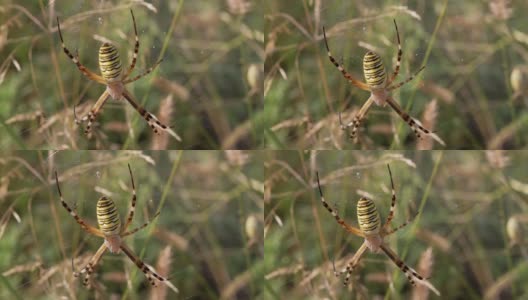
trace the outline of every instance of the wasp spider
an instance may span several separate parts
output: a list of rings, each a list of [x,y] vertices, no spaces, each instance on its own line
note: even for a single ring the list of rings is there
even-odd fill
[[[113,45],[105,42],[99,49],[99,64],[101,75],[94,73],[81,64],[79,60],[78,54],[73,55],[65,46],[60,28],[59,18],[57,17],[58,30],[64,52],[77,66],[80,71],[89,79],[97,82],[106,85],[106,89],[86,115],[79,120],[75,115],[75,120],[77,124],[88,121],[84,133],[90,135],[93,123],[97,115],[110,96],[116,100],[120,100],[123,96],[146,121],[156,134],[159,134],[159,130],[167,132],[179,141],[182,139],[169,127],[161,123],[155,116],[139,105],[132,95],[125,87],[125,85],[135,81],[150,73],[160,64],[162,60],[158,61],[155,65],[149,68],[144,72],[132,78],[129,77],[135,67],[139,48],[139,40],[134,16],[132,10],[131,11],[135,35],[135,44],[132,62],[129,68],[124,73],[122,67],[118,49]]]
[[[442,139],[438,137],[435,133],[423,127],[420,122],[407,114],[394,99],[390,94],[394,90],[399,88],[410,81],[426,67],[421,67],[416,73],[400,83],[395,83],[394,81],[399,72],[402,53],[399,32],[394,19],[398,43],[397,63],[394,71],[390,77],[388,77],[383,63],[380,56],[376,53],[370,51],[366,53],[363,59],[363,70],[366,83],[356,79],[344,69],[343,65],[338,63],[332,56],[328,44],[324,27],[323,28],[323,34],[328,56],[330,60],[341,72],[346,79],[353,85],[363,90],[370,91],[371,95],[350,123],[344,125],[341,120],[341,115],[339,115],[342,130],[347,130],[351,127],[353,128],[349,136],[357,142],[357,137],[356,133],[362,121],[365,117],[370,107],[375,103],[379,106],[385,106],[387,103],[411,128],[417,137],[421,138],[423,134],[431,137],[444,146],[445,144]]]
[[[78,277],[84,274],[83,285],[90,286],[90,277],[99,261],[107,250],[117,254],[122,250],[146,276],[152,286],[157,286],[156,280],[162,282],[178,293],[178,289],[167,279],[157,274],[152,268],[148,266],[137,256],[133,252],[124,242],[123,238],[131,235],[146,227],[150,221],[132,230],[127,230],[132,221],[134,214],[136,202],[136,193],[134,181],[130,165],[128,166],[131,179],[132,191],[132,198],[131,205],[126,223],[122,225],[115,203],[109,198],[104,196],[98,199],[96,207],[97,219],[99,228],[94,227],[85,222],[64,200],[59,184],[57,172],[55,172],[56,184],[62,205],[83,229],[90,234],[103,238],[104,242],[99,248],[95,254],[84,268],[79,272],[74,272],[74,276]],[[154,217],[155,218],[159,215],[159,211]]]
[[[383,252],[404,272],[410,283],[414,286],[417,282],[426,286],[438,295],[440,294],[436,288],[422,276],[418,274],[415,270],[406,265],[389,246],[384,243],[384,238],[394,233],[408,224],[408,221],[393,229],[390,225],[395,213],[396,195],[390,167],[387,165],[391,182],[392,201],[390,210],[386,220],[385,224],[381,224],[380,215],[373,201],[362,197],[357,204],[357,216],[359,225],[359,229],[348,224],[340,218],[336,210],[331,208],[329,204],[325,201],[322,190],[320,185],[318,173],[316,173],[318,186],[321,199],[323,206],[333,215],[337,222],[347,231],[355,235],[365,239],[363,243],[345,268],[339,272],[334,269],[334,274],[338,277],[343,274],[347,274],[344,280],[344,285],[346,286],[353,271],[367,248],[371,251],[375,253]]]

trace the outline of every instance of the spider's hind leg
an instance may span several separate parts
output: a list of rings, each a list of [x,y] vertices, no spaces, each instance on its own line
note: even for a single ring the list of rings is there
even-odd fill
[[[430,137],[445,147],[445,142],[436,134],[430,130],[422,126],[420,122],[416,119],[407,114],[392,97],[388,97],[386,101],[393,110],[409,125],[415,134],[417,138],[421,139],[424,136],[428,136]]]
[[[137,112],[141,115],[156,134],[160,134],[160,130],[165,132],[169,134],[174,137],[177,141],[181,141],[180,136],[169,127],[159,121],[156,117],[141,106],[136,102],[131,94],[125,89],[123,95],[128,102],[132,105]]]
[[[143,272],[152,286],[157,286],[157,281],[161,282],[173,290],[176,294],[180,291],[167,279],[158,274],[152,269],[143,262],[140,258],[136,256],[128,246],[124,242],[119,246],[123,251],[137,267],[139,269]]]
[[[401,260],[394,251],[387,246],[383,244],[379,246],[383,252],[387,255],[406,276],[409,282],[414,286],[418,283],[427,287],[436,294],[440,296],[440,292],[425,278],[419,274],[413,269],[409,267],[406,263]]]

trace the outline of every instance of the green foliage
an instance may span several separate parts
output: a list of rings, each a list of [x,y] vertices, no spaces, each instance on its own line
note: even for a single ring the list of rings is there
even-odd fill
[[[333,1],[298,1],[296,5],[281,1],[268,1],[266,8],[266,30],[269,38],[267,46],[265,110],[272,112],[269,127],[274,132],[266,135],[269,144],[287,149],[298,148],[405,149],[417,147],[417,141],[409,126],[389,107],[381,108],[374,105],[360,128],[361,145],[354,144],[340,128],[337,115],[341,111],[345,120],[349,122],[369,97],[369,92],[360,90],[349,83],[328,59],[323,40],[322,27],[326,28],[330,48],[333,56],[344,64],[346,70],[359,80],[363,80],[362,59],[367,50],[374,50],[382,57],[388,73],[392,72],[396,61],[397,45],[393,18],[398,23],[403,53],[401,70],[397,80],[401,81],[413,74],[422,66],[427,66],[420,75],[393,94],[405,111],[431,128],[447,143],[446,149],[481,149],[496,148],[513,149],[526,148],[528,138],[524,133],[528,128],[526,104],[528,97],[528,46],[526,35],[527,20],[522,12],[528,9],[527,2],[489,1],[412,1],[405,6],[396,1]],[[509,80],[516,70],[522,70],[522,80]],[[284,91],[285,81],[290,86]],[[281,107],[270,107],[279,102]]]
[[[144,229],[124,239],[126,244],[147,263],[166,276],[181,292],[177,295],[168,289],[166,299],[192,298],[203,299],[260,299],[263,278],[262,257],[262,194],[263,170],[259,153],[204,151],[193,152],[159,151],[148,152],[66,151],[56,153],[29,151],[17,151],[10,155],[4,155],[0,167],[2,190],[0,208],[0,299],[10,299],[17,295],[24,299],[77,298],[110,298],[114,296],[124,299],[156,299],[156,291],[167,289],[162,284],[152,289],[143,273],[123,254],[106,253],[95,269],[93,289],[88,290],[73,275],[72,265],[79,272],[103,242],[99,237],[91,236],[82,229],[61,205],[53,172],[57,171],[62,193],[68,205],[75,208],[79,216],[93,226],[97,226],[95,212],[96,200],[103,195],[113,198],[123,223],[130,205],[132,191],[127,163],[131,165],[137,192],[137,204],[130,230],[148,221],[158,210],[162,213]],[[257,228],[250,232],[246,227],[248,218],[255,218]],[[171,256],[163,258],[166,247],[171,246]]]
[[[343,288],[342,279],[334,277],[332,261],[340,271],[350,260],[364,239],[345,231],[321,204],[315,175],[318,171],[326,201],[337,210],[342,219],[350,225],[357,227],[356,204],[360,196],[368,195],[375,203],[384,223],[390,208],[390,180],[386,164],[391,166],[397,199],[393,228],[412,218],[411,223],[386,239],[386,243],[410,266],[426,277],[442,294],[442,299],[476,299],[500,297],[519,299],[528,292],[526,285],[528,245],[524,234],[519,235],[523,242],[514,244],[505,226],[509,219],[516,218],[525,230],[528,225],[526,174],[528,156],[527,152],[435,151],[316,151],[310,152],[274,151],[269,153],[266,174],[270,196],[265,208],[266,231],[265,244],[265,265],[268,282],[265,291],[267,299],[372,299],[384,297],[388,299],[437,299],[432,293],[425,296],[412,286],[400,270],[382,253],[375,254],[367,250],[352,276],[350,285]],[[432,252],[430,258],[424,258],[429,247]]]
[[[95,5],[80,5],[76,2],[53,3],[50,8],[43,9],[39,1],[27,1],[23,4],[8,1],[0,5],[4,35],[0,35],[0,52],[3,59],[0,63],[0,77],[5,76],[0,84],[0,97],[2,104],[0,111],[0,133],[3,137],[0,147],[4,149],[87,149],[180,149],[257,148],[264,142],[253,133],[263,131],[262,124],[255,121],[252,112],[262,110],[261,90],[246,81],[249,66],[262,64],[262,13],[255,8],[241,14],[230,13],[221,1],[194,2],[181,0],[152,4],[139,1],[127,4],[102,2]],[[103,40],[111,40],[120,51],[122,66],[127,69],[130,64],[134,47],[134,31],[129,9],[134,10],[140,42],[138,60],[133,75],[140,74],[163,57],[163,61],[153,73],[127,86],[137,101],[183,137],[181,143],[167,135],[156,136],[143,119],[127,102],[109,99],[97,118],[93,138],[89,140],[83,133],[84,125],[79,126],[74,123],[73,107],[77,105],[77,114],[85,114],[107,87],[88,80],[62,51],[57,29],[57,16],[60,21],[65,44],[74,55],[78,51],[80,63],[98,74],[98,50]],[[159,139],[168,139],[168,145],[159,147]]]

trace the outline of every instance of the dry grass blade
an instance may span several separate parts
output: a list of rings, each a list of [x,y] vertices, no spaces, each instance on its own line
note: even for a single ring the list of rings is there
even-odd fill
[[[4,24],[0,26],[0,51],[4,48],[8,39],[8,26],[5,24]],[[2,83],[2,81],[0,78],[0,83]],[[0,69],[1,71],[1,67]]]
[[[309,121],[308,117],[304,116],[305,117],[300,117],[292,119],[285,120],[275,125],[270,129],[273,131],[277,131],[281,129],[293,127],[299,127],[303,125]]]
[[[4,213],[0,219],[0,240],[1,240],[6,228],[9,221],[10,217],[13,212],[13,208],[12,208],[14,204],[12,204]]]
[[[249,154],[245,151],[241,150],[225,150],[224,153],[227,160],[232,166],[236,166],[239,167],[243,166],[247,163],[249,158]]]
[[[8,193],[9,183],[10,182],[9,178],[2,178],[0,181],[0,199],[4,199]]]
[[[35,168],[35,166],[30,163],[25,159],[21,157],[13,156],[8,156],[1,159],[5,162],[6,161],[14,161],[23,166],[36,178],[42,183],[46,182],[46,181],[39,171]]]
[[[447,104],[451,104],[455,101],[455,96],[453,92],[447,88],[444,87],[434,82],[430,81],[424,81],[422,86],[421,84],[420,86],[420,90],[424,91],[423,92],[432,94],[440,100]]]
[[[170,231],[165,230],[161,228],[159,228],[154,231],[154,235],[161,240],[165,240],[169,244],[175,247],[180,251],[184,252],[188,250],[189,242],[187,239]]]
[[[221,299],[235,299],[236,297],[236,293],[240,290],[246,286],[251,282],[253,275],[253,271],[251,270],[246,270],[246,271],[240,274],[233,279],[221,292],[220,300]]]
[[[303,267],[301,264],[297,264],[292,266],[288,267],[277,268],[277,269],[266,275],[265,274],[265,279],[268,280],[278,277],[297,273],[303,269]]]
[[[417,269],[419,273],[426,278],[430,277],[432,272],[433,262],[434,264],[433,256],[432,247],[428,247],[426,251],[423,252],[420,258]],[[424,286],[418,285],[413,288],[412,295],[412,300],[417,300],[428,299],[429,295],[429,290]]]
[[[176,82],[168,80],[164,78],[155,78],[154,81],[154,85],[164,91],[168,93],[175,95],[178,100],[179,101],[183,102],[187,102],[188,101],[190,97],[190,93],[188,89],[184,86]]]
[[[385,165],[394,161],[399,161],[403,162],[412,168],[416,168],[416,164],[412,160],[405,157],[404,155],[395,153],[388,153],[379,158],[374,161],[368,163],[364,163],[360,165],[356,165],[342,168],[336,170],[332,172],[326,176],[322,177],[320,181],[321,185],[324,185],[328,182],[332,182],[344,176],[348,176],[353,173],[360,170],[369,169],[381,165]],[[312,186],[316,187],[318,183],[313,183]]]
[[[358,24],[362,24],[372,22],[380,19],[384,19],[390,16],[394,16],[397,12],[402,12],[407,14],[418,20],[422,20],[420,16],[416,11],[411,10],[406,6],[390,6],[388,10],[386,11],[372,16],[356,18],[338,23],[332,27],[328,29],[327,33],[327,37],[333,36],[335,34],[339,32],[345,31],[358,26]],[[322,34],[319,39],[322,40]]]
[[[510,161],[509,157],[506,155],[506,151],[502,150],[488,150],[484,153],[486,153],[486,157],[491,166],[497,169],[502,169],[507,166],[509,165],[509,161]]]
[[[170,272],[170,266],[172,261],[171,258],[172,254],[172,250],[170,246],[167,246],[161,251],[156,264],[156,268],[158,274],[166,278]],[[167,299],[167,290],[166,286],[160,286],[152,289],[151,288],[149,298],[152,299]],[[176,291],[177,293],[177,288]]]
[[[489,2],[489,7],[491,12],[494,17],[500,20],[506,20],[510,18],[513,12],[513,10],[510,6],[511,2],[510,0],[493,0]]]
[[[484,299],[486,300],[499,299],[501,292],[511,287],[515,280],[519,277],[520,273],[526,272],[526,269],[528,269],[528,261],[525,260],[514,268],[500,277],[491,285],[485,290],[484,295]]]
[[[171,124],[171,115],[173,111],[173,99],[172,95],[169,95],[161,101],[159,110],[158,114],[159,116],[159,120],[164,124]],[[151,145],[152,150],[162,150],[167,149],[168,144],[169,140],[168,141],[168,136],[163,134],[154,135],[152,141],[152,147]]]
[[[452,246],[450,241],[445,237],[429,230],[423,229],[419,229],[416,234],[416,235],[419,239],[424,241],[429,244],[432,244],[435,248],[440,250],[445,253],[450,253]]]
[[[427,104],[422,117],[423,123],[425,128],[429,128],[429,130],[434,130],[438,113],[437,110],[437,101],[438,100],[434,99]],[[422,139],[419,139],[417,143],[417,150],[431,150],[433,147],[433,141],[426,136]]]
[[[47,30],[43,24],[41,23],[39,19],[32,14],[29,10],[24,7],[20,5],[16,5],[6,4],[8,5],[4,5],[1,7],[0,8],[5,8],[10,9],[17,10],[21,12],[25,15],[35,24],[43,31],[41,32],[47,32]]]
[[[32,262],[20,265],[17,265],[3,272],[2,275],[7,277],[8,276],[24,272],[31,272],[38,268],[42,266],[42,263],[38,261],[34,262]]]
[[[6,124],[10,124],[18,122],[27,121],[38,120],[39,125],[41,125],[43,120],[44,116],[43,112],[41,110],[37,110],[37,111],[27,113],[23,113],[15,115],[7,120],[6,119]]]
[[[511,180],[510,178],[510,184],[513,190],[520,192],[526,195],[528,195],[528,183],[522,182],[512,178]]]
[[[36,284],[36,286],[40,286],[46,284],[54,274],[58,273],[65,277],[69,279],[69,282],[73,282],[74,278],[72,271],[72,267],[71,265],[72,261],[68,258],[64,258],[60,263],[50,267],[50,268],[44,270]],[[79,257],[74,258],[74,265],[86,265],[91,258],[94,253],[88,252]]]
[[[141,151],[121,151],[119,156],[115,157],[111,159],[100,159],[102,160],[77,165],[66,170],[60,174],[58,178],[61,183],[64,179],[80,175],[102,167],[107,167],[110,165],[120,165],[126,162],[135,157],[139,158],[152,165],[155,165],[155,160],[150,156],[146,154]],[[49,183],[54,184],[54,180],[50,179]]]
[[[512,122],[508,125],[502,128],[495,136],[491,138],[487,145],[487,149],[501,149],[508,139],[512,139],[519,130],[522,129],[526,122],[528,124],[528,117],[525,116],[517,119]]]
[[[247,14],[250,10],[252,8],[253,4],[247,1],[243,0],[226,0],[228,8],[230,13],[237,15],[243,15]]]
[[[240,124],[229,133],[223,140],[222,145],[222,149],[234,149],[238,148],[237,143],[242,140],[242,138],[248,135],[251,131],[252,125],[253,127],[253,122],[249,119]]]

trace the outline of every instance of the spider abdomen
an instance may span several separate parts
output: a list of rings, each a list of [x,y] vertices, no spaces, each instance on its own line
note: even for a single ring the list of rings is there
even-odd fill
[[[108,43],[104,43],[99,50],[99,64],[101,73],[103,78],[108,82],[119,80],[121,79],[122,67],[119,53],[116,47]]]
[[[359,226],[360,230],[367,236],[372,235],[377,235],[379,232],[381,224],[380,217],[379,213],[373,201],[369,199],[365,198],[361,198],[357,204],[357,214]]]
[[[120,218],[116,207],[114,202],[109,198],[103,196],[98,200],[96,209],[97,215],[97,219],[99,227],[105,236],[119,235],[121,226]]]
[[[373,89],[383,87],[386,81],[386,71],[380,56],[373,52],[370,51],[365,54],[363,61],[363,67],[364,75],[367,85]]]

